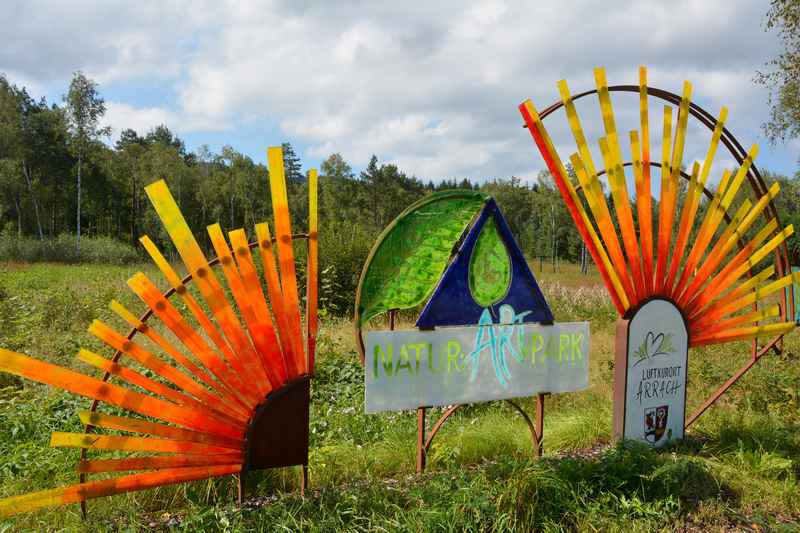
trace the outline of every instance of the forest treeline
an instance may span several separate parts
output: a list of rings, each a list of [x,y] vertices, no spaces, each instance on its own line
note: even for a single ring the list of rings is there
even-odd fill
[[[166,250],[171,248],[143,189],[155,180],[164,178],[196,235],[206,235],[206,225],[219,221],[225,229],[245,227],[251,236],[255,223],[272,220],[265,161],[255,161],[228,145],[216,154],[205,145],[192,152],[166,125],[155,125],[145,136],[125,128],[113,145],[108,144],[108,130],[99,126],[106,106],[94,82],[77,72],[62,103],[38,100],[0,74],[0,259],[88,260],[143,259],[137,239],[146,233]],[[332,154],[320,164],[320,240],[324,290],[331,311],[348,307],[364,260],[378,233],[410,203],[436,190],[459,188],[477,189],[495,196],[524,252],[530,257],[553,257],[579,263],[587,256],[562,200],[546,172],[532,182],[509,176],[476,183],[464,177],[436,182],[405,173],[394,164],[381,163],[374,155],[365,169],[357,174],[341,154]],[[305,231],[307,216],[307,184],[303,167],[290,142],[283,144],[290,203],[295,231]],[[800,202],[800,180],[773,176],[781,181],[784,189],[780,205],[784,224],[798,219],[797,207]],[[37,247],[38,252],[25,254],[25,247]],[[200,239],[208,251],[212,251],[208,241]],[[78,235],[83,237],[83,247],[78,246]]]
[[[0,229],[4,243],[0,245],[0,258],[60,260],[103,259],[96,246],[128,260],[137,258],[138,238],[147,234],[167,250],[171,248],[143,189],[156,179],[165,179],[195,235],[206,235],[205,226],[218,221],[227,229],[243,227],[251,234],[255,223],[271,220],[266,153],[263,161],[255,161],[228,145],[216,154],[205,145],[192,152],[166,125],[155,125],[145,136],[126,128],[111,146],[105,131],[98,127],[105,106],[93,83],[78,73],[63,103],[35,100],[24,87],[18,87],[0,75]],[[479,189],[496,197],[524,251],[531,256],[557,256],[562,260],[579,261],[582,254],[579,238],[559,197],[546,174],[532,185],[514,177],[493,179],[479,185],[463,178],[435,182],[408,175],[395,165],[382,163],[374,155],[362,172],[356,173],[341,154],[332,154],[319,165],[319,197],[322,270],[326,271],[329,282],[351,295],[367,252],[381,230],[409,204],[436,190],[459,188]],[[307,219],[307,183],[304,169],[290,142],[283,144],[293,227],[304,232]],[[99,112],[94,124],[77,124],[87,108]],[[25,243],[32,248],[39,239],[45,244],[36,249],[44,252],[25,254]],[[75,244],[79,219],[83,243],[79,253]],[[80,215],[78,219],[78,176],[80,166]],[[211,253],[209,241],[200,242]],[[127,243],[123,249],[114,243]]]

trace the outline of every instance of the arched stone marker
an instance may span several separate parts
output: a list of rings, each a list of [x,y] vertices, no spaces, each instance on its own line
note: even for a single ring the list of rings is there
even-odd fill
[[[688,333],[683,316],[677,307],[667,299],[651,299],[638,309],[629,320],[622,319],[617,322],[613,418],[615,437],[635,440],[659,447],[682,437],[684,432],[688,349]]]

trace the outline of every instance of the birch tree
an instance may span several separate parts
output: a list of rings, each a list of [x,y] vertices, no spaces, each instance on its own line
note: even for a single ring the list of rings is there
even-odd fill
[[[93,144],[97,142],[99,138],[110,134],[110,127],[100,127],[99,122],[106,110],[104,99],[98,94],[96,82],[86,77],[82,72],[78,71],[74,75],[65,98],[67,121],[70,134],[70,148],[77,159],[77,197],[76,220],[76,249],[80,252],[81,220],[81,180],[82,168],[88,152]]]

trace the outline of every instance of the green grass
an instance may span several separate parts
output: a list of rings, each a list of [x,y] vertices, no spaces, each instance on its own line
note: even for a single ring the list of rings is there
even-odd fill
[[[48,509],[0,522],[0,530],[126,530],[152,527],[198,530],[358,530],[399,531],[612,530],[641,531],[688,529],[715,531],[751,528],[797,531],[800,520],[800,340],[796,333],[786,339],[784,354],[767,356],[692,427],[685,442],[659,452],[636,446],[611,446],[610,424],[614,313],[596,275],[581,276],[573,266],[563,264],[559,273],[534,270],[558,320],[590,319],[592,330],[590,388],[580,393],[550,396],[546,404],[544,460],[532,460],[530,438],[523,420],[502,401],[470,406],[459,410],[436,437],[424,478],[414,476],[416,415],[408,412],[367,415],[363,412],[363,374],[354,349],[350,321],[330,318],[323,323],[319,339],[318,374],[312,387],[310,490],[305,498],[298,497],[299,471],[294,468],[251,474],[250,492],[255,502],[240,510],[235,504],[236,486],[231,477],[89,501],[89,520],[82,522],[77,505]],[[51,265],[0,264],[0,345],[92,373],[73,357],[80,345],[108,354],[85,330],[96,316],[120,328],[106,304],[115,297],[135,312],[142,309],[124,282],[139,268],[163,286],[163,280],[148,266]],[[76,450],[49,448],[50,431],[81,431],[76,412],[89,401],[0,374],[0,497],[75,483]],[[689,413],[749,357],[748,343],[692,350],[690,357]],[[535,402],[524,398],[520,403],[532,415]],[[570,450],[597,449],[589,458]]]

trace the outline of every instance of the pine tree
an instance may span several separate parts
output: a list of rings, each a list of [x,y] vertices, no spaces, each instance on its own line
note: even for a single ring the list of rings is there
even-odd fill
[[[286,179],[292,181],[302,181],[304,178],[302,171],[300,158],[296,154],[290,142],[284,142],[282,144],[284,167]]]

